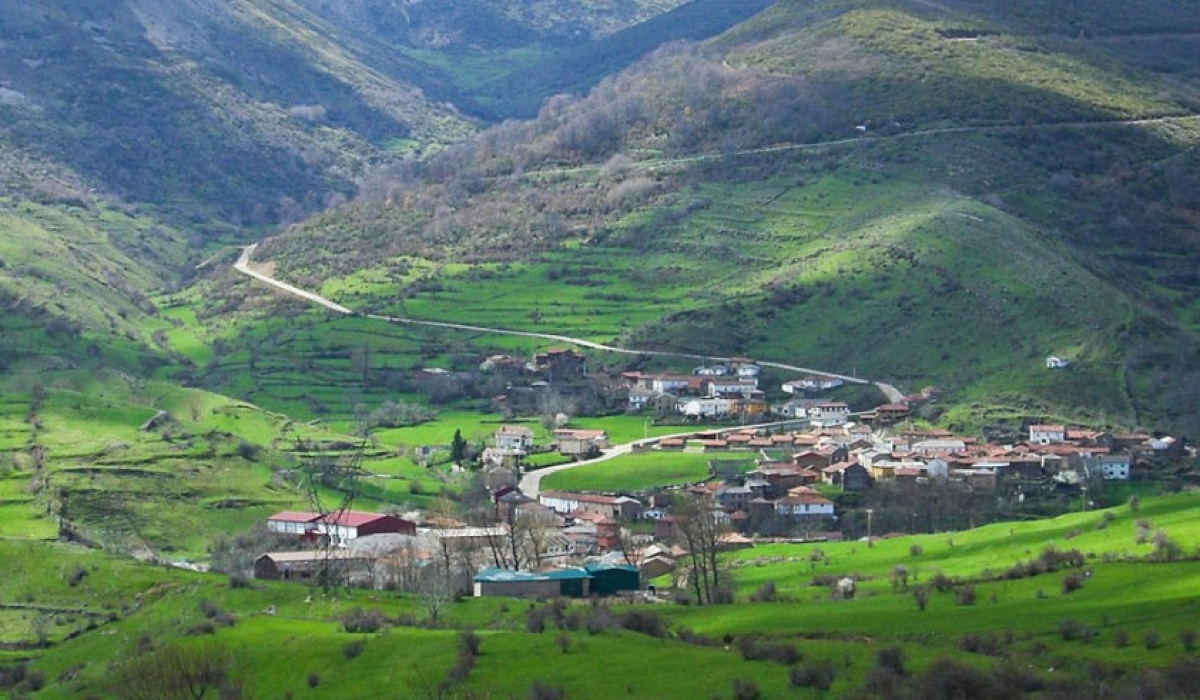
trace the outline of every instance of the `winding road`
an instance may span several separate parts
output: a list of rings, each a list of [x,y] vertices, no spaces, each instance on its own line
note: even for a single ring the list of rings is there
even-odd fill
[[[259,244],[252,244],[245,247],[234,267],[237,271],[294,296],[299,297],[342,315],[356,315],[389,323],[449,329],[489,334],[506,335],[553,341],[617,354],[674,358],[705,361],[728,362],[734,358],[699,354],[625,348],[609,345],[563,335],[477,326],[473,325],[423,320],[374,314],[361,314],[314,293],[299,288],[257,271],[251,267],[252,257]],[[819,374],[837,378],[849,383],[865,385],[874,383],[893,403],[899,401],[903,395],[894,386],[816,369],[768,361],[758,361],[759,365],[802,374]]]

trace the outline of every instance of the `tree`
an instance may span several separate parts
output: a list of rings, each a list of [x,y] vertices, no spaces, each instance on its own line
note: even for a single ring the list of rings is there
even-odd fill
[[[118,668],[111,691],[114,696],[127,700],[199,700],[218,697],[224,700],[231,700],[245,696],[244,687],[233,677],[233,656],[229,651],[216,645],[189,645],[171,644],[151,653],[132,657]]]
[[[718,538],[725,530],[710,502],[702,496],[689,495],[677,499],[672,510],[678,542],[688,551],[689,570],[687,575],[698,605],[726,602],[730,585],[718,560]]]
[[[468,449],[468,443],[461,433],[461,430],[456,429],[451,442],[450,451],[451,461],[456,464],[461,464],[466,461]]]

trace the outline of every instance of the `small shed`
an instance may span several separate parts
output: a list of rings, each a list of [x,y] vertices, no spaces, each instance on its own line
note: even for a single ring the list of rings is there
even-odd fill
[[[641,589],[640,573],[637,568],[629,565],[623,565],[604,563],[587,564],[583,569],[592,576],[591,589],[592,594],[599,596],[609,596],[616,595],[621,592],[636,591]]]

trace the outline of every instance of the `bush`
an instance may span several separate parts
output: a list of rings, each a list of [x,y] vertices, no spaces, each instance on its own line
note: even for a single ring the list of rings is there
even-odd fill
[[[353,659],[359,656],[365,650],[366,642],[364,639],[358,639],[347,643],[342,648],[342,652],[346,659]]]
[[[1179,637],[1185,651],[1190,653],[1195,649],[1197,638],[1197,634],[1196,630],[1189,628],[1179,631]]]
[[[790,685],[795,688],[811,688],[823,691],[828,691],[836,679],[837,672],[833,662],[829,660],[822,660],[792,668],[789,674]]]
[[[556,637],[555,642],[563,654],[569,653],[571,642],[569,635],[564,632],[560,632]]]
[[[530,688],[528,696],[530,700],[564,700],[566,696],[565,690],[541,681],[536,681]]]
[[[773,642],[749,636],[739,638],[736,645],[745,660],[773,661],[783,665],[794,665],[800,662],[801,657],[799,652],[793,644],[780,642]]]
[[[948,577],[942,572],[938,571],[930,580],[930,584],[938,593],[946,593],[954,588],[954,581]]]
[[[78,563],[76,563],[67,577],[67,582],[70,587],[76,587],[85,579],[88,574],[87,568]]]
[[[968,653],[999,657],[1004,655],[1003,643],[994,635],[984,635],[973,633],[969,633],[959,638],[957,645],[958,649]]]
[[[914,544],[910,546],[909,551],[910,556],[917,557],[923,554],[923,547],[918,544]]]
[[[635,609],[622,613],[618,618],[618,623],[622,628],[657,638],[665,637],[667,630],[667,622],[656,613],[649,610]]]
[[[930,586],[926,585],[920,585],[912,588],[913,597],[919,610],[923,612],[926,608],[929,600]]]
[[[386,623],[386,616],[380,610],[369,610],[365,611],[361,608],[355,607],[342,615],[341,620],[344,631],[351,633],[371,633],[378,632]]]
[[[1069,594],[1082,588],[1086,577],[1083,572],[1073,572],[1064,576],[1062,583],[1062,590],[1063,594]]]
[[[752,680],[739,678],[732,681],[734,700],[758,700],[761,695],[756,683]]]
[[[963,586],[955,591],[955,601],[957,605],[964,606],[969,606],[974,604],[976,600],[976,592],[973,585],[968,584]]]
[[[1095,634],[1095,630],[1089,625],[1073,619],[1065,619],[1059,622],[1059,632],[1063,640],[1070,641],[1089,641]]]
[[[1128,645],[1128,633],[1123,629],[1117,629],[1112,636],[1115,647],[1122,648]]]
[[[1148,650],[1154,650],[1159,648],[1161,644],[1158,633],[1154,631],[1149,631],[1145,633],[1144,640],[1145,648]]]
[[[776,597],[776,585],[772,580],[760,585],[759,589],[749,598],[753,602],[773,602]]]
[[[307,677],[307,686],[310,688],[314,688],[318,687],[321,681],[320,675],[316,673],[309,673]]]

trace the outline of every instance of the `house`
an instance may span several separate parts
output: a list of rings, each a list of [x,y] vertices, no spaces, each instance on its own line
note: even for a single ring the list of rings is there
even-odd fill
[[[755,495],[751,489],[745,486],[731,486],[727,485],[720,488],[713,493],[713,498],[725,511],[730,513],[740,510],[745,510],[749,502]]]
[[[535,355],[533,363],[538,372],[545,373],[551,381],[582,377],[586,375],[586,358],[569,348],[550,348],[544,352]]]
[[[596,456],[602,449],[608,448],[608,436],[605,430],[581,430],[559,429],[554,431],[554,442],[557,446],[558,451],[565,456],[584,457]]]
[[[782,391],[789,394],[797,394],[812,393],[829,390],[842,386],[844,384],[843,380],[832,377],[817,375],[810,375],[802,378],[783,383],[781,387]]]
[[[564,515],[579,512],[591,513],[617,520],[631,520],[641,517],[643,504],[636,499],[625,496],[609,496],[590,494],[550,491],[544,491],[539,494],[539,502]]]
[[[524,454],[533,446],[534,434],[530,428],[524,426],[502,425],[493,433],[496,447],[503,450],[510,450],[516,453]]]
[[[850,418],[850,408],[845,402],[821,402],[808,409],[808,418],[814,425],[825,426],[832,426],[844,424]]]
[[[1083,456],[1082,460],[1087,474],[1101,474],[1105,480],[1118,480],[1122,481],[1131,479],[1131,456],[1127,454],[1115,453],[1111,454],[1095,454]]]
[[[789,495],[774,502],[775,512],[780,518],[795,519],[807,517],[834,517],[834,503],[816,493],[798,492],[793,495]]]
[[[699,398],[678,402],[677,411],[683,415],[694,418],[711,418],[730,415],[734,412],[735,401],[724,398]]]
[[[1045,361],[1046,367],[1048,369],[1064,369],[1070,366],[1070,362],[1068,360],[1055,356],[1048,356]]]
[[[276,552],[262,554],[253,563],[254,578],[262,580],[310,580],[325,573],[339,584],[361,585],[369,582],[371,561],[369,557],[357,555],[341,549]]]
[[[907,404],[899,403],[894,404],[885,404],[878,406],[874,409],[875,417],[875,421],[881,425],[890,425],[908,418],[910,414],[910,409]]]
[[[316,522],[320,517],[319,513],[290,511],[283,511],[267,518],[267,529],[272,532],[284,534],[292,534],[314,538],[319,534],[319,528]]]
[[[869,473],[862,465],[855,461],[843,461],[822,469],[823,483],[839,486],[845,491],[864,490],[868,489],[872,481]]]
[[[1033,444],[1041,445],[1058,444],[1065,442],[1066,427],[1062,425],[1029,425],[1029,442]]]
[[[699,366],[693,369],[693,374],[702,377],[722,377],[728,375],[730,372],[729,366],[722,364],[709,365]]]
[[[736,378],[710,378],[704,382],[709,397],[724,398],[749,398],[753,396],[759,387],[756,379]]]
[[[313,539],[319,536],[330,536],[333,542],[345,542],[364,535],[388,533],[396,533],[410,535],[416,535],[416,523],[393,516],[352,511],[337,511],[322,515],[318,513],[285,511],[271,516],[267,519],[267,526],[270,531],[286,534],[293,534]]]
[[[390,515],[349,511],[336,511],[321,517],[318,521],[321,534],[327,536],[335,543],[345,542],[364,535],[390,533],[416,535],[416,523]]]

